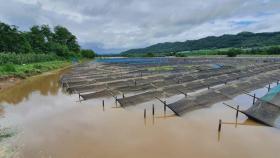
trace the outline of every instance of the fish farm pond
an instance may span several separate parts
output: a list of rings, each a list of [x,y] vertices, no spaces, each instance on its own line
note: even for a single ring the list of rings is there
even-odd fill
[[[198,158],[235,158],[239,157],[274,158],[280,154],[280,57],[194,57],[180,58],[170,57],[168,58],[102,58],[74,65],[68,68],[46,73],[26,79],[12,87],[0,92],[0,158],[5,157],[34,158],[44,157],[73,158],[81,157],[86,158],[100,157],[113,158],[181,158],[185,157]]]

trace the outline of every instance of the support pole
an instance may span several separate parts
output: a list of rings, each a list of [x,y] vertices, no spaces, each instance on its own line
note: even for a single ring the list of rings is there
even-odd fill
[[[221,132],[222,120],[220,119],[219,121],[218,132]]]
[[[237,107],[236,114],[236,118],[238,118],[239,110],[239,104]]]
[[[103,99],[102,102],[103,112],[105,108],[105,103]]]
[[[154,103],[152,106],[152,114],[154,117],[155,112]]]
[[[269,92],[271,88],[271,84],[269,84],[268,91]]]
[[[255,104],[256,98],[256,94],[254,94],[253,99],[253,106]]]
[[[166,101],[164,101],[164,113],[166,113],[166,108],[167,104],[166,106]]]
[[[117,95],[115,98],[115,103],[117,108]]]
[[[144,109],[144,119],[146,119],[146,109]]]

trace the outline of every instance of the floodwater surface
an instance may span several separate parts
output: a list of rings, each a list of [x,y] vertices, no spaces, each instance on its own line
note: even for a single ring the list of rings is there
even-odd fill
[[[275,128],[264,126],[249,119],[241,113],[236,121],[236,112],[220,103],[214,105],[209,108],[200,109],[187,113],[181,117],[177,117],[169,109],[165,114],[161,102],[155,100],[139,105],[122,108],[116,104],[112,97],[91,100],[79,102],[77,95],[71,95],[64,93],[59,84],[60,76],[66,71],[58,71],[34,77],[26,80],[0,94],[0,128],[8,128],[14,130],[15,134],[9,138],[2,140],[0,150],[0,157],[5,157],[9,155],[16,157],[30,158],[47,157],[70,158],[91,158],[95,157],[100,158],[104,157],[109,158],[168,158],[172,157],[177,158],[189,157],[196,158],[205,158],[244,157],[274,158],[280,154],[280,130]],[[232,100],[227,102],[234,105],[239,104],[244,111],[251,103],[251,98],[245,95],[241,95]],[[223,123],[221,133],[217,132],[219,119],[222,119]],[[257,93],[260,96],[264,94],[265,89],[259,89]],[[152,104],[155,104],[155,117],[152,116]],[[147,110],[147,116],[144,120],[143,113],[145,107]],[[167,101],[175,100],[184,96],[177,96]],[[105,105],[103,109],[101,100],[105,100]]]

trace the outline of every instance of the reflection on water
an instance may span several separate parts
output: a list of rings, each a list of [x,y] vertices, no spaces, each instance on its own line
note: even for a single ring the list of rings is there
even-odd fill
[[[208,108],[201,109],[190,112],[181,117],[174,116],[173,112],[168,108],[165,114],[163,105],[160,101],[156,100],[125,108],[116,108],[115,100],[112,98],[101,98],[77,103],[78,95],[65,95],[59,87],[58,82],[61,72],[56,74],[51,74],[35,77],[22,83],[15,87],[8,90],[5,94],[1,94],[1,103],[5,105],[5,117],[0,119],[0,126],[7,125],[13,123],[20,126],[20,134],[13,145],[18,153],[18,157],[29,158],[47,157],[70,158],[86,157],[131,158],[153,158],[188,157],[199,158],[250,157],[269,157],[273,158],[280,153],[279,149],[280,143],[279,134],[279,130],[265,126],[261,126],[257,123],[248,119],[245,115],[240,113],[236,124],[236,112],[220,103],[218,103]],[[224,122],[221,133],[217,133],[218,121],[220,118]],[[173,98],[168,98],[168,102],[177,100],[185,96],[178,96]],[[152,117],[152,105],[155,104],[155,115]],[[147,116],[145,120],[143,116],[144,109],[147,109]],[[104,99],[105,103],[104,109],[102,105],[102,99]],[[240,105],[242,109],[246,109],[246,106]]]
[[[238,122],[238,120],[237,120],[234,122],[222,122],[223,125],[234,125],[236,128],[241,125],[250,126],[263,126],[263,125],[256,122],[250,119],[248,119],[243,122]]]
[[[3,109],[4,108],[0,106],[0,117],[2,115],[4,111]]]
[[[2,103],[6,103],[15,105],[18,104],[23,101],[29,99],[29,95],[34,92],[38,92],[42,95],[44,96],[53,95],[57,95],[60,86],[58,81],[62,73],[63,73],[68,70],[62,70],[58,72],[54,72],[29,78],[23,81],[17,85],[5,90],[5,92],[0,92],[0,104]]]

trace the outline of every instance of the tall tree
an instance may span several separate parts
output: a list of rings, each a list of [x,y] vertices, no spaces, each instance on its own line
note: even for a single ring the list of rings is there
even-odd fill
[[[67,28],[60,26],[56,26],[54,29],[54,40],[62,45],[66,45],[70,51],[77,52],[81,51],[80,50],[80,47],[77,41],[76,35],[75,37],[70,31],[69,32]]]
[[[30,32],[27,32],[27,36],[30,44],[31,44],[32,48],[35,53],[46,53],[47,51],[46,45],[47,41],[43,32],[41,29],[41,27],[37,25],[34,26],[30,28]]]
[[[31,51],[31,47],[30,45],[23,34],[20,32],[18,30],[16,26],[10,26],[6,24],[0,22],[0,52],[8,52],[23,53],[27,53]]]

